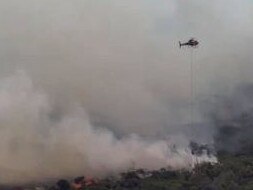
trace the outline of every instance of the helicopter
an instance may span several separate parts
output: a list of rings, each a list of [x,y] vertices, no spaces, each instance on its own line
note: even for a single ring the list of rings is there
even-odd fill
[[[185,46],[194,47],[196,48],[198,46],[199,42],[193,38],[191,38],[188,42],[182,43],[179,41],[179,46],[181,49],[181,46]]]

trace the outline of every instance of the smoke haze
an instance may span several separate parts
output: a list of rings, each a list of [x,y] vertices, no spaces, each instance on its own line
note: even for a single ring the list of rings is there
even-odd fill
[[[1,122],[1,133],[0,138],[1,146],[0,167],[3,172],[1,175],[1,182],[8,183],[27,182],[35,180],[44,180],[62,177],[69,177],[82,174],[92,175],[100,177],[104,175],[120,172],[134,166],[150,169],[154,169],[168,166],[175,169],[186,168],[192,168],[195,163],[203,161],[216,161],[216,157],[204,155],[199,157],[192,155],[190,149],[186,149],[187,145],[175,148],[173,142],[162,140],[148,141],[134,134],[119,139],[115,137],[113,133],[104,127],[94,128],[89,121],[89,119],[83,108],[77,106],[67,114],[63,114],[59,117],[56,117],[48,100],[47,96],[38,90],[34,89],[32,82],[24,73],[20,71],[13,76],[3,79],[0,84]]]
[[[252,83],[252,64],[253,2],[246,0],[242,1],[236,0],[192,0],[186,1],[166,0],[140,0],[136,1],[110,0],[106,1],[80,0],[47,0],[41,1],[25,0],[21,1],[13,0],[7,1],[1,0],[0,5],[0,78],[0,140],[1,154],[0,167],[4,174],[0,179],[2,183],[34,180],[80,174],[103,175],[108,172],[116,172],[129,168],[133,163],[138,167],[154,169],[167,165],[176,168],[191,167],[196,160],[187,147],[191,139],[205,143],[213,143],[213,137],[216,133],[216,128],[205,113],[209,114],[210,100],[217,96],[229,96],[237,86],[246,83]],[[186,40],[193,36],[200,40],[200,48],[193,51],[194,69],[194,122],[202,124],[190,127],[190,50],[178,50],[178,40]],[[197,159],[215,161],[215,158],[203,157]],[[176,145],[176,150],[172,149]]]

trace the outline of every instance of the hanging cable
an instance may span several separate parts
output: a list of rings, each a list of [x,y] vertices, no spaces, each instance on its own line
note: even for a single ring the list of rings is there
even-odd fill
[[[193,50],[191,47],[190,56],[190,125],[192,129],[193,125],[193,121],[194,117],[193,113],[194,109],[193,111],[194,95],[194,80],[193,76],[194,78],[193,58]]]

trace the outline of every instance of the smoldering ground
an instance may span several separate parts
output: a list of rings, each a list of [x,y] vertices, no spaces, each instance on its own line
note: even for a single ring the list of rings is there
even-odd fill
[[[84,1],[60,1],[56,0],[35,2],[30,0],[18,1],[0,1],[0,35],[1,85],[0,89],[1,121],[1,168],[5,171],[1,182],[11,182],[49,177],[54,177],[84,173],[100,174],[108,171],[113,172],[128,168],[134,163],[139,167],[158,168],[165,165],[173,167],[185,167],[195,163],[191,153],[187,148],[190,140],[213,143],[213,136],[216,130],[197,109],[199,101],[221,94],[228,94],[236,86],[244,82],[251,82],[252,56],[250,49],[252,45],[252,3],[248,1],[199,1],[176,1],[172,0],[144,1],[120,1],[110,0],[105,2],[88,0]],[[187,39],[189,35],[200,38],[201,47],[193,52],[194,64],[194,122],[207,124],[192,128],[189,124],[190,120],[190,51],[177,49],[178,39]],[[21,74],[15,70],[22,70]],[[175,143],[177,150],[173,149]]]

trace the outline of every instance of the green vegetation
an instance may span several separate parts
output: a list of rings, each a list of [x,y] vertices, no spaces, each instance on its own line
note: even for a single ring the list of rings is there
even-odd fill
[[[121,179],[121,180],[114,184],[115,186],[100,188],[104,185],[101,183],[94,189],[133,189],[156,190],[253,190],[253,156],[244,156],[220,155],[220,162],[215,164],[208,163],[204,163],[196,166],[192,171],[174,171],[163,169],[156,171],[151,171],[149,177],[140,178],[139,175],[141,170],[133,171],[126,173]]]

